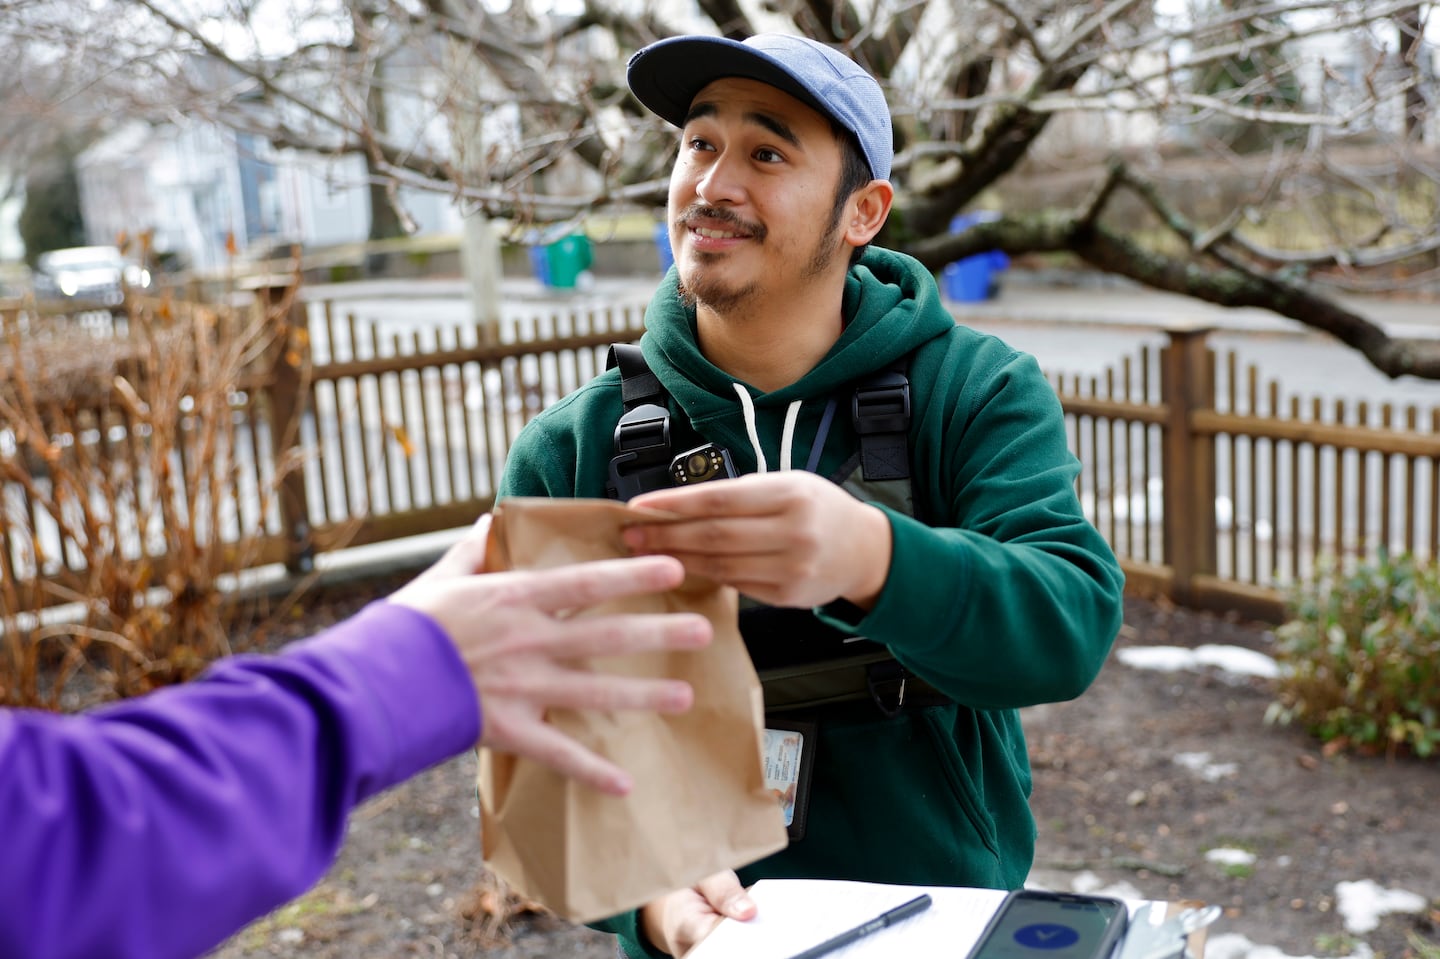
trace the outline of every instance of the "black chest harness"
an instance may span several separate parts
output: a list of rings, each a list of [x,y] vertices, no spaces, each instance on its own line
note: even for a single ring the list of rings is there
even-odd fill
[[[794,711],[869,698],[887,718],[904,708],[950,703],[950,699],[903,667],[886,647],[828,625],[808,609],[772,607],[742,599],[740,629],[763,686],[766,712]],[[672,416],[669,396],[635,344],[616,344],[611,346],[606,366],[620,368],[624,412],[616,427],[606,495],[624,501],[646,491],[736,476],[729,452],[701,438],[684,416]],[[890,366],[855,381],[831,403],[848,398],[852,425],[861,448],[830,478],[864,501],[881,501],[918,517],[909,457],[910,393],[907,356]],[[841,600],[827,611],[846,619],[845,603]],[[860,610],[850,607],[857,621]]]

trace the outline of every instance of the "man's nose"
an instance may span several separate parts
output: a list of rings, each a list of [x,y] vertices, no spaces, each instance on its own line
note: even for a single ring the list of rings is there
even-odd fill
[[[736,159],[728,153],[722,153],[708,167],[698,181],[696,189],[697,196],[706,203],[712,205],[740,203],[744,195],[743,178]]]

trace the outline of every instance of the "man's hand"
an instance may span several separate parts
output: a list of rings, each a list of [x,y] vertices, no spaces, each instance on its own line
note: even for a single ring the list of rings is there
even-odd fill
[[[637,554],[663,554],[680,558],[689,572],[732,586],[753,598],[774,606],[813,607],[843,598],[866,610],[872,608],[888,576],[892,545],[890,524],[882,510],[859,501],[834,483],[804,471],[787,471],[715,481],[643,494],[629,501],[631,506],[653,508],[686,517],[687,521],[670,524],[650,523],[626,528],[625,543]]]
[[[683,957],[726,917],[743,921],[753,918],[756,913],[756,906],[746,893],[734,871],[726,870],[703,879],[693,887],[672,893],[652,901],[641,908],[639,918],[642,932],[653,946],[676,957]]]
[[[592,562],[543,571],[479,574],[483,569],[490,518],[484,517],[434,565],[389,598],[433,617],[454,641],[472,676],[482,707],[482,745],[531,758],[610,794],[624,795],[632,786],[629,775],[543,721],[546,708],[600,710],[637,709],[673,713],[686,711],[693,702],[693,690],[686,682],[605,675],[575,668],[568,662],[576,658],[704,647],[713,636],[709,622],[699,614],[611,615],[577,620],[564,615],[618,597],[663,591],[679,585],[685,573],[677,561],[663,557]]]

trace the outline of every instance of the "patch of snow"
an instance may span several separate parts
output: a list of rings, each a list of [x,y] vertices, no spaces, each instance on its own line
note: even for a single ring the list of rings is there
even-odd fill
[[[1264,945],[1257,945],[1244,936],[1236,933],[1226,933],[1207,937],[1204,951],[1205,959],[1314,959],[1310,956],[1302,957],[1291,957],[1276,947]],[[1374,959],[1374,951],[1367,943],[1357,943],[1354,953],[1346,959]]]
[[[1208,782],[1216,782],[1238,775],[1238,765],[1234,763],[1212,763],[1210,752],[1186,752],[1177,754],[1172,758],[1175,763],[1189,770]]]
[[[1218,847],[1205,852],[1205,860],[1227,866],[1235,865],[1242,866],[1252,865],[1257,857],[1253,854],[1243,849],[1228,847]]]
[[[1083,894],[1107,896],[1124,900],[1143,900],[1148,898],[1131,884],[1122,880],[1107,885],[1100,877],[1093,872],[1087,870],[1076,874],[1071,881],[1071,891]]]
[[[1157,670],[1171,672],[1193,670],[1208,666],[1236,675],[1275,678],[1280,674],[1280,667],[1273,658],[1261,653],[1241,647],[1216,644],[1208,644],[1192,649],[1174,646],[1145,646],[1124,648],[1117,651],[1117,656],[1122,663],[1133,668]]]
[[[1423,896],[1410,891],[1395,889],[1385,889],[1372,880],[1366,879],[1352,882],[1343,881],[1336,884],[1337,910],[1343,918],[1346,930],[1353,934],[1368,932],[1378,927],[1381,916],[1390,913],[1421,913],[1428,903]]]

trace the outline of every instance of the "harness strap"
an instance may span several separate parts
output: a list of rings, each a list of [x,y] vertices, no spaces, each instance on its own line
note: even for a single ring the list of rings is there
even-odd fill
[[[619,366],[622,386],[622,400],[627,411],[646,404],[652,404],[664,407],[666,393],[658,378],[650,369],[644,358],[642,349],[636,344],[616,343],[611,345],[607,354],[606,370]]]
[[[852,401],[852,421],[859,441],[862,476],[868,481],[907,479],[911,476],[908,451],[908,433],[911,413],[910,388],[906,368],[907,357],[902,357],[887,368],[870,376],[856,384]]]
[[[642,490],[668,485],[670,464],[673,453],[672,424],[665,391],[658,378],[649,368],[639,347],[634,344],[611,344],[607,355],[606,370],[618,366],[621,374],[622,396],[625,411],[616,426],[614,434],[615,455],[610,462],[606,492],[610,497],[626,501]]]
[[[897,715],[903,708],[947,704],[954,701],[901,665],[885,647],[868,641],[858,641],[821,622],[808,610],[763,607],[741,610],[741,629],[762,683],[766,712],[807,709],[830,704],[870,700],[885,717]],[[672,429],[693,431],[684,416],[672,421],[668,394],[646,362],[640,346],[618,342],[610,346],[605,369],[619,367],[625,412],[617,425],[607,493],[623,501],[641,490],[668,485],[668,466],[673,448]],[[853,383],[850,415],[860,447],[860,473],[866,483],[911,479],[908,435],[911,413],[907,355]],[[835,403],[833,398],[823,417],[827,429]]]
[[[812,709],[842,703],[870,700],[884,717],[892,718],[904,709],[953,704],[954,700],[904,667],[885,649],[874,653],[826,663],[824,670],[817,670],[814,663],[757,671],[763,687],[766,714]]]

